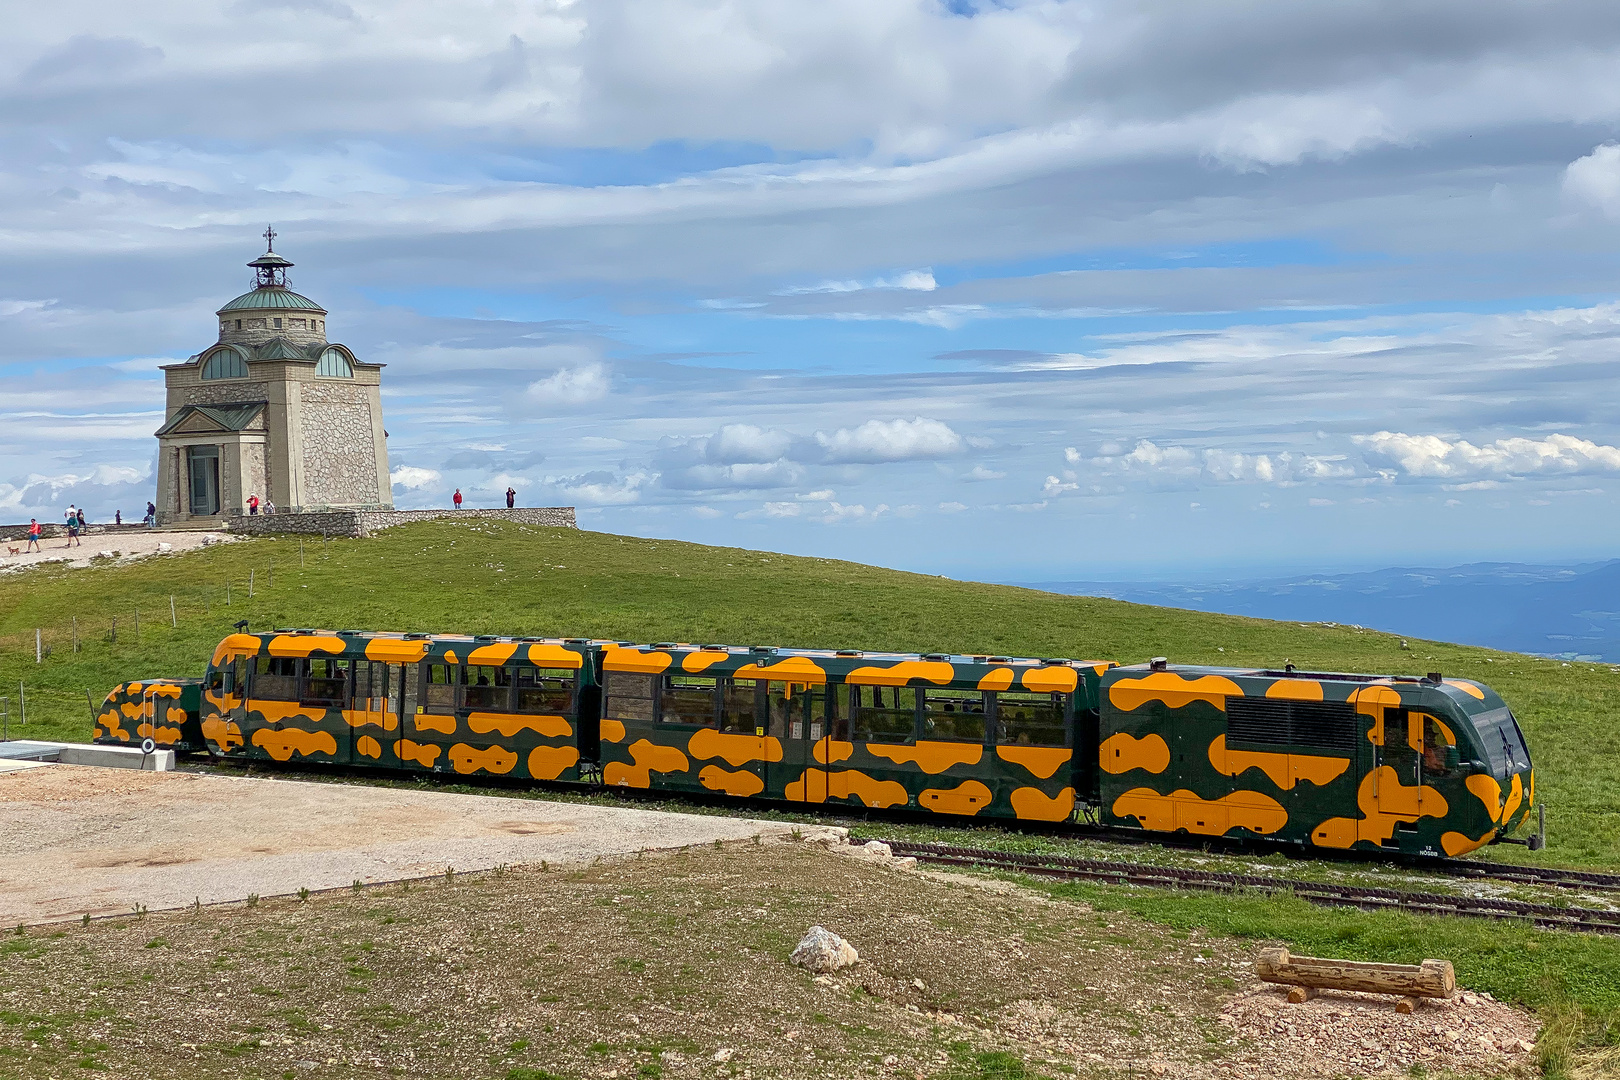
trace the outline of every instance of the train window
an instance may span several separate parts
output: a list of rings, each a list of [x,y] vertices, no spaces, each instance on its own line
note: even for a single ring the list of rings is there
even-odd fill
[[[659,705],[659,723],[714,727],[716,723],[717,680],[712,678],[685,676],[663,676]]]
[[[389,665],[385,663],[360,661],[355,663],[355,679],[353,697],[355,709],[370,712],[384,712],[390,695]]]
[[[807,733],[807,718],[814,714],[815,691],[803,684],[773,683],[768,684],[767,699],[767,736],[778,738],[804,739]],[[817,729],[812,738],[820,738],[819,724],[814,724]]]
[[[312,707],[341,708],[347,704],[347,688],[348,662],[344,660],[318,658],[307,661],[307,672],[300,698],[301,704]]]
[[[1353,705],[1347,702],[1312,702],[1265,698],[1230,696],[1226,700],[1229,742],[1271,747],[1294,746],[1353,752],[1358,744],[1360,721]]]
[[[1450,776],[1452,770],[1447,766],[1447,750],[1449,745],[1435,718],[1427,715],[1422,715],[1423,738],[1422,767],[1425,776],[1442,777]]]
[[[910,743],[915,741],[917,719],[916,692],[910,688],[850,686],[850,724],[851,736],[854,741],[888,743]]]
[[[979,691],[925,690],[916,692],[923,700],[923,739],[982,742],[985,738],[987,713],[985,693]]]
[[[292,658],[281,658],[264,656],[258,658],[255,667],[252,689],[252,697],[257,700],[295,702],[299,700],[298,690],[299,668],[305,662]]]
[[[456,706],[455,695],[460,673],[459,665],[429,664],[426,668],[426,675],[423,699],[421,708],[424,713],[453,714]]]
[[[509,672],[505,668],[490,666],[466,666],[462,691],[462,708],[471,711],[491,711],[506,712],[510,706],[511,685]]]
[[[1004,745],[1018,745],[1067,746],[1064,712],[1064,695],[1057,693],[1045,694],[1000,692],[995,697],[999,742]]]
[[[720,693],[720,717],[719,726],[721,731],[754,735],[757,726],[762,726],[757,714],[758,684],[756,680],[741,680],[727,679],[722,682]]]
[[[572,671],[561,670],[519,668],[516,672],[517,698],[517,711],[523,713],[567,714],[574,712],[574,693],[576,678]],[[650,699],[648,703],[650,719]]]
[[[652,722],[654,715],[654,685],[659,676],[611,671],[605,673],[605,692],[604,715],[609,718]]]

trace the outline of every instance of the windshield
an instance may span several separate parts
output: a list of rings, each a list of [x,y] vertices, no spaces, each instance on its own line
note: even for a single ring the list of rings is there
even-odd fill
[[[1516,721],[1508,708],[1502,707],[1476,715],[1472,719],[1488,755],[1492,773],[1500,777],[1529,768],[1529,756]]]

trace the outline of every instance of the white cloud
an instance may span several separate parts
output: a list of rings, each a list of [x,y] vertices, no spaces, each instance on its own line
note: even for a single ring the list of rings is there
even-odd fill
[[[1357,475],[1357,469],[1342,455],[1313,455],[1287,451],[1271,454],[1252,454],[1217,448],[1198,450],[1176,445],[1164,446],[1143,438],[1130,452],[1087,458],[1065,451],[1066,460],[1083,462],[1106,472],[1129,474],[1158,474],[1211,483],[1246,482],[1293,484],[1311,481],[1348,479]],[[1056,478],[1049,478],[1048,489]]]
[[[827,460],[838,463],[878,463],[948,457],[963,452],[963,439],[946,424],[937,420],[918,417],[911,420],[898,419],[886,421],[870,420],[854,428],[841,428],[830,433],[818,432],[815,437],[825,452]]]
[[[777,291],[777,295],[799,295],[823,293],[848,293],[874,290],[933,291],[938,287],[931,270],[924,269],[904,272],[891,278],[878,278],[865,281],[856,280],[828,281],[810,286],[792,287]]]
[[[442,478],[441,474],[434,470],[410,466],[399,466],[390,472],[390,482],[392,486],[412,490],[438,484]]]
[[[703,449],[705,460],[722,464],[741,463],[770,463],[786,457],[794,439],[785,431],[765,429],[754,425],[737,423],[721,426],[714,436],[709,437]]]
[[[960,502],[952,501],[939,503],[938,509],[944,513],[959,513],[967,510],[968,506]]]
[[[739,519],[764,518],[775,519],[795,518],[800,516],[804,509],[800,503],[794,502],[777,501],[764,503],[760,508],[736,514]]]
[[[1542,439],[1518,437],[1500,439],[1478,446],[1463,440],[1449,440],[1435,435],[1410,435],[1398,432],[1382,431],[1353,439],[1372,455],[1388,459],[1409,476],[1446,479],[1497,476],[1545,476],[1620,471],[1620,448],[1562,434],[1554,434]]]
[[[864,504],[846,505],[831,501],[828,510],[814,520],[829,524],[838,524],[871,521],[889,512],[891,507],[881,502],[869,510]]]
[[[990,469],[982,465],[976,465],[963,475],[962,479],[974,482],[999,480],[1005,478],[1007,472]]]
[[[1609,143],[1596,147],[1591,153],[1567,165],[1563,178],[1563,191],[1575,200],[1600,210],[1612,217],[1620,217],[1620,145]]]
[[[581,503],[593,505],[623,505],[638,502],[643,489],[657,476],[641,471],[620,477],[604,472],[593,472],[574,477],[562,478],[554,482],[566,496]]]
[[[576,367],[560,369],[546,378],[531,383],[526,390],[527,401],[532,405],[570,407],[594,402],[606,397],[612,387],[608,370],[601,364],[592,363]]]

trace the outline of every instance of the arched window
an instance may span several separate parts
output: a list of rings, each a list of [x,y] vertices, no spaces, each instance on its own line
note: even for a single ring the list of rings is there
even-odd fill
[[[234,349],[220,349],[211,354],[204,362],[202,367],[201,378],[207,380],[247,377],[249,373],[245,361]]]
[[[316,368],[316,376],[351,378],[354,374],[352,366],[343,352],[335,348],[329,348],[323,352]]]

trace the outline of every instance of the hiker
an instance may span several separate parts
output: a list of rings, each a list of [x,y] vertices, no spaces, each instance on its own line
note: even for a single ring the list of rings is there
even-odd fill
[[[115,526],[122,526],[121,513],[121,509],[119,510],[115,510]]]
[[[259,512],[259,500],[256,494],[250,494],[247,500],[248,511],[250,516],[256,516]]]
[[[458,486],[455,490],[453,496],[453,502],[455,510],[460,510],[462,507],[463,497]]]
[[[267,498],[263,507],[263,513],[267,516],[273,516],[276,512],[276,507],[272,500]]]
[[[144,524],[148,527],[155,527],[155,522],[156,508],[154,503],[148,501],[146,509],[146,516]]]
[[[514,508],[515,504],[516,491],[510,485],[506,492],[506,507],[510,509]]]
[[[80,520],[75,509],[71,507],[67,517],[67,542],[64,547],[70,548],[76,544],[82,547],[82,542],[79,538],[80,528]]]
[[[35,518],[31,518],[28,535],[28,546],[24,551],[42,551],[40,545],[41,527]]]
[[[87,532],[88,528],[84,511],[81,507],[77,513],[77,521],[81,534]]]

